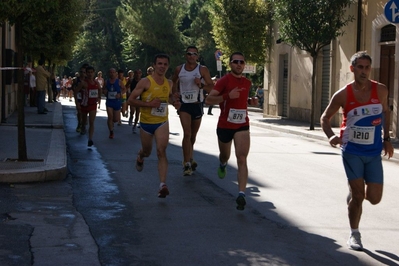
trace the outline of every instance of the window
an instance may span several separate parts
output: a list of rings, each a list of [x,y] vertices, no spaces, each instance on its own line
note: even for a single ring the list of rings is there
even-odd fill
[[[396,26],[390,24],[386,26],[384,26],[381,30],[381,37],[380,42],[384,42],[395,41],[396,35]]]

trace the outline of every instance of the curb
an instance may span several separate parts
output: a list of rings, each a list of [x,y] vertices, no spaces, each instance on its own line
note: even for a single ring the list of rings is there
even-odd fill
[[[47,157],[43,162],[11,162],[16,165],[10,169],[0,170],[0,183],[14,183],[37,182],[60,180],[66,179],[67,174],[67,168],[66,145],[64,130],[62,129],[52,129],[51,137]]]

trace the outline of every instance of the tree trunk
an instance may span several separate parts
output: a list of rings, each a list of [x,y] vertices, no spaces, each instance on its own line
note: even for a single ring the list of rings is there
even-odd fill
[[[316,89],[316,81],[317,57],[317,53],[313,56],[312,57],[313,61],[312,78],[312,86],[311,91],[312,95],[311,102],[310,124],[310,130],[314,130],[315,128],[315,110],[316,94],[317,90]]]
[[[17,60],[16,64],[20,69],[15,70],[17,71],[18,92],[17,96],[18,102],[18,108],[17,106],[18,114],[18,161],[28,161],[27,155],[27,151],[25,129],[25,118],[24,109],[25,105],[24,78],[23,59],[23,55],[22,32],[22,22],[18,19],[15,25],[16,36],[17,56]]]

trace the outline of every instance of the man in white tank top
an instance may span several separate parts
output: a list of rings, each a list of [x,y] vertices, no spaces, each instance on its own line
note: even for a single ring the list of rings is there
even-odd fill
[[[189,46],[186,50],[185,59],[186,57],[186,63],[177,67],[176,68],[172,79],[173,83],[173,92],[179,92],[180,94],[181,107],[178,111],[184,134],[182,142],[183,154],[183,162],[184,166],[183,175],[188,177],[196,169],[197,164],[193,159],[193,149],[197,133],[201,123],[203,112],[203,90],[208,92],[213,89],[213,84],[208,68],[197,63],[199,58],[198,49],[194,46]]]

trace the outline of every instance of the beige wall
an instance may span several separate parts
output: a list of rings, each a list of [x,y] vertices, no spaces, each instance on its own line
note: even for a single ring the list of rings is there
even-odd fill
[[[288,108],[287,117],[291,119],[306,121],[310,122],[312,58],[304,52],[283,43],[277,44],[276,42],[279,38],[277,26],[273,30],[274,35],[273,46],[271,53],[270,63],[266,63],[264,81],[267,96],[265,96],[264,116],[281,116],[281,89],[281,73],[282,55],[288,54]],[[331,52],[330,97],[338,90],[353,80],[353,75],[350,71],[350,58],[356,52],[357,24],[357,2],[347,10],[347,13],[354,16],[356,20],[344,28],[345,34],[334,40],[331,44]],[[383,7],[387,1],[363,1],[363,11],[360,50],[367,50],[373,59],[373,71],[370,78],[378,80],[379,76],[381,43],[380,38],[381,28],[389,24],[384,15]],[[399,122],[398,117],[398,103],[399,95],[398,91],[399,83],[398,71],[395,71],[395,89],[393,117],[393,135],[397,136]],[[321,113],[321,71],[322,55],[319,56],[316,80],[317,84],[317,101],[315,109],[316,123]],[[395,69],[399,69],[399,52],[395,52]],[[340,120],[339,113],[333,120],[334,127],[340,124]],[[399,51],[399,41],[393,42],[396,47],[396,51]],[[397,27],[396,40],[399,40],[399,27]]]

